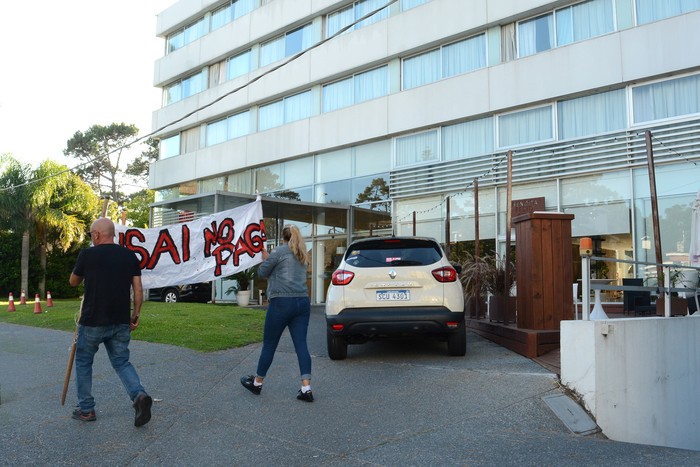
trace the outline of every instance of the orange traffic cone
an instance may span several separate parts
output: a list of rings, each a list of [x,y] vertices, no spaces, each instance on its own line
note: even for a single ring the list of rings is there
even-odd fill
[[[47,307],[51,307],[55,306],[53,304],[51,293],[50,291],[47,291],[46,300],[46,305]]]
[[[42,313],[42,308],[41,308],[39,295],[38,292],[35,296],[34,314],[38,314]]]
[[[9,296],[9,301],[8,308],[8,312],[15,312],[16,310],[14,302],[13,294],[10,291]]]
[[[25,292],[26,291],[22,290],[20,300],[20,305],[26,305],[26,297]]]

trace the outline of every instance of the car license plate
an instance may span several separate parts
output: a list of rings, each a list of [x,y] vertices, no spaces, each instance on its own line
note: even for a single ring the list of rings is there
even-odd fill
[[[376,292],[376,301],[410,301],[410,290],[380,290]]]

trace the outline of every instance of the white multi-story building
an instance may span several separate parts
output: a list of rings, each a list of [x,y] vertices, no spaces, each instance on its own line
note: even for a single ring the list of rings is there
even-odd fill
[[[663,253],[666,260],[687,260],[692,205],[700,186],[700,0],[590,0],[586,1],[496,0],[181,0],[158,16],[157,34],[166,40],[166,54],[155,63],[155,85],[163,89],[163,107],[154,112],[153,127],[161,141],[160,160],[151,166],[149,187],[158,193],[153,212],[155,226],[240,205],[257,191],[281,201],[265,203],[265,216],[300,225],[313,251],[312,298],[322,303],[329,274],[349,239],[378,232],[425,235],[460,246],[475,239],[474,180],[478,178],[479,236],[502,247],[506,232],[506,152],[512,150],[512,196],[515,200],[543,198],[546,210],[574,213],[573,235],[594,237],[597,252],[613,258],[655,262],[645,131],[651,131]],[[612,278],[644,276],[621,262],[605,273]],[[449,203],[450,238],[445,237]]]

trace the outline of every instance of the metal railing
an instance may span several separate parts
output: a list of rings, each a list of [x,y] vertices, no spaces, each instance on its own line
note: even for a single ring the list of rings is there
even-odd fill
[[[582,263],[582,320],[599,319],[591,316],[590,291],[612,290],[617,291],[644,291],[655,292],[658,297],[664,297],[664,317],[671,317],[671,302],[670,298],[672,293],[682,293],[689,294],[695,297],[697,310],[700,310],[698,295],[700,290],[697,278],[693,287],[675,287],[671,282],[675,270],[697,270],[700,278],[700,267],[670,263],[652,263],[639,261],[615,259],[611,258],[581,255]],[[616,263],[622,263],[634,265],[651,266],[655,269],[659,267],[663,268],[663,285],[657,284],[653,286],[622,286],[599,283],[591,283],[591,261],[598,261]],[[647,277],[657,279],[655,275]]]

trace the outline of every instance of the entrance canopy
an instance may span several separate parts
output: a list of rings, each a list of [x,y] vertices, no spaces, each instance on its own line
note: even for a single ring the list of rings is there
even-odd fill
[[[261,196],[264,217],[267,221],[268,236],[273,239],[281,223],[290,222],[309,226],[301,229],[305,237],[346,236],[349,243],[354,238],[379,234],[391,234],[391,216],[388,212],[338,204],[324,204]],[[249,203],[255,200],[255,195],[222,191],[217,191],[212,193],[190,195],[173,200],[162,201],[151,204],[152,209],[151,226],[155,227],[187,221]]]

